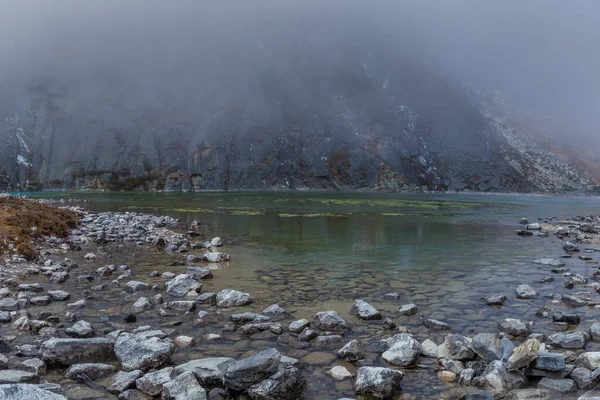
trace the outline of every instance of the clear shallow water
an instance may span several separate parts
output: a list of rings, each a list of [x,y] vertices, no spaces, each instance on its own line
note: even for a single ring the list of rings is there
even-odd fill
[[[90,199],[84,206],[93,210],[136,211],[177,216],[186,224],[195,219],[201,223],[201,233],[207,238],[219,235],[227,242],[223,248],[233,259],[214,272],[215,278],[205,282],[203,292],[232,288],[252,294],[257,303],[241,309],[223,310],[216,322],[203,326],[194,324],[195,314],[159,317],[155,309],[142,313],[135,325],[150,325],[176,329],[177,333],[197,337],[199,341],[194,350],[178,350],[173,359],[178,362],[209,356],[240,356],[247,351],[276,346],[286,355],[304,359],[310,384],[308,399],[334,399],[354,396],[351,381],[336,382],[324,372],[339,363],[334,356],[336,350],[308,348],[287,335],[278,338],[251,340],[233,332],[233,325],[227,320],[230,314],[251,310],[258,312],[276,301],[293,315],[284,322],[302,318],[312,319],[315,312],[334,309],[352,323],[353,330],[345,335],[347,340],[359,338],[370,345],[365,364],[386,365],[374,347],[387,333],[377,324],[358,321],[348,314],[354,299],[362,297],[399,324],[407,326],[420,341],[429,338],[440,344],[447,332],[430,331],[421,324],[420,317],[440,319],[450,324],[453,332],[471,335],[481,332],[498,332],[497,324],[505,318],[512,317],[535,321],[534,331],[549,334],[554,332],[548,320],[535,317],[536,309],[550,301],[542,296],[532,300],[516,300],[513,289],[520,283],[530,283],[542,294],[581,292],[586,288],[564,289],[562,276],[532,265],[531,260],[544,256],[556,257],[562,254],[561,243],[556,238],[520,237],[515,234],[519,218],[556,217],[598,213],[599,199],[537,196],[345,194],[332,193],[91,194],[52,193],[43,196]],[[163,279],[150,277],[151,270],[183,272],[186,267],[168,267],[174,260],[183,260],[185,255],[161,253],[152,248],[118,247],[114,246],[99,249],[89,247],[100,256],[94,263],[82,261],[85,251],[73,258],[81,264],[75,276],[107,264],[129,264],[135,280],[163,284]],[[98,329],[111,329],[122,324],[122,318],[134,300],[120,296],[121,288],[111,286],[108,279],[105,291],[84,293],[87,287],[101,283],[81,284],[72,279],[60,286],[75,294],[72,301],[88,295],[91,305],[82,316]],[[435,362],[421,358],[427,368],[408,370],[402,386],[407,398],[437,398],[452,386],[441,383],[433,371]],[[572,271],[590,278],[595,265],[571,258],[566,262]],[[502,308],[486,306],[479,298],[492,293],[505,294],[510,298]],[[598,315],[595,309],[586,307],[573,310],[582,315],[581,329],[588,329]],[[421,311],[413,317],[399,317],[396,312],[400,305],[415,302]],[[203,342],[201,336],[208,333],[220,333],[226,338],[216,342]],[[383,293],[400,292],[401,300],[384,300]],[[547,284],[534,283],[548,275],[555,276],[555,282]],[[600,300],[597,293],[589,293],[590,299]],[[345,364],[353,372],[358,366]],[[597,345],[589,344],[588,351]]]

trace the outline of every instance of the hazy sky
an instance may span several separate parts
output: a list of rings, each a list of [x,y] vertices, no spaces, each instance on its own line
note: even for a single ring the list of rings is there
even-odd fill
[[[553,117],[585,131],[600,133],[600,2],[596,0],[347,0],[240,0],[222,1],[200,0],[0,0],[0,85],[17,85],[47,73],[69,77],[88,76],[101,68],[120,69],[152,74],[153,68],[167,68],[180,62],[193,62],[188,55],[203,46],[223,46],[222,54],[231,48],[230,61],[235,59],[236,48],[245,36],[258,30],[272,37],[290,38],[289,32],[296,32],[298,41],[304,37],[333,34],[369,35],[372,31],[383,35],[390,45],[426,63],[431,69],[485,89],[499,91],[511,102],[545,116]]]

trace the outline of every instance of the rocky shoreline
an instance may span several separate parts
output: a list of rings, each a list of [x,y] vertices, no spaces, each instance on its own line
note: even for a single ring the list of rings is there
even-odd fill
[[[420,370],[429,369],[443,386],[439,399],[600,399],[597,387],[600,375],[600,323],[594,323],[589,331],[577,329],[582,319],[576,308],[600,306],[592,294],[600,290],[600,272],[591,256],[584,256],[595,270],[587,276],[571,273],[566,266],[569,256],[592,253],[596,249],[578,247],[594,241],[593,232],[600,223],[600,217],[573,218],[567,227],[550,220],[524,225],[520,232],[543,232],[564,239],[565,258],[539,258],[532,264],[564,278],[565,290],[580,288],[573,295],[553,293],[535,315],[552,320],[556,333],[547,336],[536,332],[535,322],[511,317],[498,321],[498,332],[484,332],[469,336],[462,335],[444,321],[421,317],[417,304],[399,301],[399,293],[386,293],[384,300],[399,303],[396,315],[386,315],[362,298],[346,305],[354,319],[348,320],[333,310],[323,310],[312,315],[288,311],[274,303],[260,312],[248,312],[248,306],[255,304],[258,296],[226,287],[212,292],[205,288],[232,256],[220,250],[230,245],[218,237],[206,238],[195,221],[180,234],[181,225],[173,218],[134,213],[92,213],[79,209],[83,214],[82,223],[65,241],[57,238],[39,245],[40,260],[33,264],[14,254],[3,259],[0,295],[0,398],[62,399],[67,398],[172,399],[228,399],[279,400],[304,398],[312,383],[305,367],[339,362],[325,372],[334,382],[350,383],[358,399],[419,399],[419,395],[402,391],[402,380]],[[128,251],[154,251],[176,255],[181,259],[170,266],[178,272],[154,270],[148,277],[119,262],[116,247]],[[186,357],[200,343],[232,345],[251,340],[256,350],[230,357],[231,353]],[[125,304],[116,308],[107,321],[99,317],[95,305],[100,293],[119,293],[112,302]],[[421,319],[430,336],[421,341],[394,321],[399,317]],[[542,296],[530,284],[518,284],[513,295],[522,302]],[[482,300],[481,307],[502,307],[508,299],[507,294],[491,293]],[[376,326],[380,334],[367,340],[352,337],[366,324]],[[181,327],[187,324],[197,327],[199,334],[181,334]],[[150,315],[161,317],[161,325],[145,324]],[[337,383],[328,395],[336,400]],[[563,305],[574,311],[560,311],[555,304]],[[102,321],[102,327],[87,320]]]

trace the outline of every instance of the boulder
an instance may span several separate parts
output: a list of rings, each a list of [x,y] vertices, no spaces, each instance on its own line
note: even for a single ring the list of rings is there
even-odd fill
[[[535,368],[546,371],[563,371],[565,368],[565,358],[563,354],[559,353],[543,352],[539,352],[535,364]]]
[[[212,272],[209,268],[203,267],[193,266],[191,266],[186,269],[185,273],[188,275],[192,276],[195,280],[209,279],[213,277],[213,273]]]
[[[51,298],[52,300],[57,301],[64,301],[69,299],[71,295],[67,292],[59,290],[55,290],[53,291],[48,291],[47,293]]]
[[[114,360],[114,343],[111,339],[103,338],[73,339],[57,338],[52,338],[42,343],[39,352],[39,357],[48,364],[54,366],[69,366],[75,364],[94,362],[104,362]]]
[[[310,322],[306,319],[303,319],[291,322],[288,328],[289,331],[293,333],[299,333],[309,326],[310,326]]]
[[[581,349],[585,348],[587,341],[587,336],[584,332],[580,331],[576,331],[567,333],[560,332],[552,335],[548,337],[547,343],[555,347],[565,349]]]
[[[398,311],[400,315],[410,316],[415,315],[418,311],[418,306],[415,304],[410,304],[402,305],[399,309]]]
[[[547,377],[543,377],[538,383],[538,389],[545,389],[559,394],[572,393],[577,391],[577,385],[573,380],[569,379],[552,379]]]
[[[95,336],[95,332],[92,326],[87,322],[83,320],[80,320],[70,327],[65,330],[66,334],[72,337],[79,338],[90,338]]]
[[[363,359],[366,353],[366,349],[364,345],[361,341],[357,340],[352,340],[344,345],[338,352],[338,357],[345,361],[351,362],[355,362]]]
[[[450,334],[445,337],[445,342],[448,349],[450,358],[463,361],[472,359],[476,356],[473,350],[472,350],[470,341],[465,337],[459,334]]]
[[[87,363],[83,364],[74,364],[66,371],[65,376],[70,379],[82,381],[87,381],[87,379],[95,380],[103,378],[112,374],[115,372],[115,367],[111,365],[107,364],[95,363]]]
[[[489,333],[481,333],[474,336],[471,343],[471,347],[476,354],[484,360],[488,362],[499,360],[502,356],[502,348],[500,339],[495,334]]]
[[[195,280],[192,276],[185,274],[181,274],[170,280],[166,285],[166,292],[170,295],[176,297],[182,297],[186,296],[189,292],[193,290],[198,291],[202,288],[202,284]]]
[[[36,382],[39,381],[39,377],[35,373],[27,371],[6,369],[4,370],[0,370],[0,384],[26,383]]]
[[[350,312],[352,314],[357,316],[358,318],[366,320],[377,320],[382,319],[382,315],[377,309],[365,301],[360,299],[356,299],[354,304]]]
[[[404,376],[403,372],[387,368],[377,367],[362,367],[358,369],[355,384],[355,389],[357,394],[369,398],[380,400],[390,400],[395,399],[397,395],[401,392],[401,382]]]
[[[421,348],[419,342],[414,339],[410,334],[397,334],[391,339],[387,350],[383,353],[382,358],[386,361],[395,366],[404,367],[410,366],[415,364],[421,352]]]
[[[316,313],[311,324],[312,328],[317,329],[324,331],[329,331],[338,332],[345,331],[349,328],[346,322],[336,311],[330,310],[331,311],[320,312]]]
[[[243,306],[253,303],[253,298],[249,294],[230,289],[224,289],[217,293],[216,300],[217,306],[223,308]]]
[[[245,359],[237,361],[229,365],[224,375],[224,380],[225,386],[233,390],[239,391],[244,390],[255,384],[260,382],[277,372],[281,357],[280,353],[275,349],[268,349]]]
[[[591,370],[596,370],[594,369],[600,368],[600,352],[587,352],[580,355],[577,360],[578,364],[582,366]]]
[[[178,375],[187,371],[192,372],[201,385],[208,387],[223,386],[224,375],[226,370],[231,364],[235,363],[235,359],[222,357],[220,358],[209,358],[193,360],[175,367],[175,371]]]
[[[130,292],[145,291],[149,290],[150,287],[148,283],[133,280],[128,282],[125,286],[126,291]]]
[[[477,380],[477,385],[486,390],[490,391],[498,398],[504,397],[510,390],[518,388],[525,384],[527,380],[524,375],[519,372],[513,371],[508,371],[505,364],[500,361],[492,361],[483,372],[481,376],[474,379],[474,381]]]
[[[157,337],[149,337],[127,333],[122,333],[117,339],[114,348],[115,353],[125,371],[141,370],[146,371],[150,369],[158,368],[168,361],[175,348],[174,343],[169,339],[160,339]]]
[[[531,333],[530,324],[526,323],[519,319],[507,318],[499,326],[500,330],[513,336],[518,337],[528,337]]]
[[[30,384],[0,384],[0,400],[11,400],[15,399],[26,400],[68,400],[65,396],[46,390],[39,386]]]
[[[194,375],[189,371],[181,374],[163,385],[162,400],[207,400],[207,394],[203,387],[198,382]]]
[[[569,376],[576,384],[579,389],[588,389],[597,384],[592,378],[592,371],[586,368],[578,367],[573,370]]]
[[[173,367],[169,367],[150,372],[137,379],[135,383],[138,390],[151,396],[155,396],[161,393],[163,389],[163,385],[168,382],[175,377],[175,375]]]
[[[519,299],[530,299],[534,298],[538,296],[538,294],[530,285],[524,284],[518,285],[515,291],[516,297]]]
[[[144,375],[141,370],[135,370],[133,371],[120,371],[113,377],[108,390],[111,393],[115,394],[119,394],[129,389],[133,389],[135,386],[135,381]]]
[[[510,370],[517,370],[523,368],[527,366],[537,359],[540,346],[540,342],[536,338],[532,338],[527,340],[517,347],[513,351],[511,356],[508,358],[507,367]]]
[[[294,366],[281,364],[276,373],[264,380],[249,387],[248,390],[248,396],[253,400],[300,400],[305,398],[305,393],[307,389],[307,381],[298,368]]]
[[[508,400],[552,400],[551,393],[550,391],[543,389],[519,389],[509,392],[508,395],[503,399]]]
[[[217,252],[207,252],[202,257],[203,261],[214,263],[222,262],[226,261],[230,261],[231,256],[227,253]]]

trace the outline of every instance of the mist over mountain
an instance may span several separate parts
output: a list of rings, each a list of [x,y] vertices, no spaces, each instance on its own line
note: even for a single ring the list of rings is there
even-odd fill
[[[594,1],[506,1],[501,3],[471,0],[443,1],[285,1],[263,0],[250,2],[132,1],[27,0],[18,2],[3,1],[0,19],[0,142],[0,187],[142,189],[146,190],[327,189],[412,190],[420,186],[432,190],[529,191],[581,190],[596,183],[597,173],[588,167],[593,157],[582,149],[599,148],[599,91],[600,5]]]

